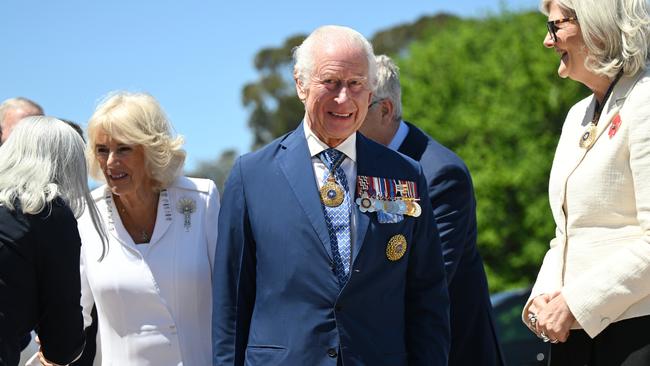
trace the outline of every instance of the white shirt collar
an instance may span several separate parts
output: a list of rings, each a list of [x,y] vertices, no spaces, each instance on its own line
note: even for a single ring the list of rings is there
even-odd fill
[[[319,139],[310,128],[307,121],[303,122],[305,137],[306,135],[307,142],[311,157],[317,156],[323,151],[330,148],[330,147]],[[356,133],[357,132],[353,133],[340,144],[334,148],[343,153],[350,159],[354,162],[356,162]]]
[[[402,120],[396,132],[391,141],[387,147],[393,150],[398,150],[399,148],[406,138],[408,134],[409,130],[408,126],[405,124],[403,120]]]

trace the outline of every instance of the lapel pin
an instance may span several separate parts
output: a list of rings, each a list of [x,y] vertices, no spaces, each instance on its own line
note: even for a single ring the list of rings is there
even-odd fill
[[[196,211],[196,201],[192,199],[188,198],[181,198],[177,204],[177,211],[184,215],[184,225],[185,231],[189,231],[191,224],[191,214]]]
[[[619,129],[621,122],[620,114],[617,114],[613,119],[610,126],[608,133],[609,137],[612,138],[616,134]]]

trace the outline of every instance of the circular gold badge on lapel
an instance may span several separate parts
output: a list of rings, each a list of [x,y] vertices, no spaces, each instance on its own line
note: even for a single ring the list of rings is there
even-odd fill
[[[390,239],[387,246],[386,251],[387,258],[391,261],[396,261],[401,259],[406,252],[407,248],[407,242],[405,236],[401,234],[397,234]]]
[[[588,127],[583,134],[580,139],[579,144],[580,147],[586,149],[590,148],[593,143],[595,142],[596,138],[597,131],[597,127],[594,123],[590,123]]]

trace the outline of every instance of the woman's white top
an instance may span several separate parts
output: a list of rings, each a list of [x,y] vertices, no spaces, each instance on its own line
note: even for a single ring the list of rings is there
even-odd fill
[[[79,229],[82,240],[81,261],[82,303],[86,325],[90,324],[90,313],[94,302],[98,315],[98,331],[103,365],[123,366],[128,365],[210,365],[212,361],[211,344],[212,270],[217,239],[217,223],[219,211],[219,193],[211,180],[181,177],[160,193],[155,228],[147,248],[138,248],[124,228],[107,185],[92,191],[93,197],[107,229],[109,240],[108,252],[102,261],[98,261],[101,255],[101,242],[87,214],[79,220]]]

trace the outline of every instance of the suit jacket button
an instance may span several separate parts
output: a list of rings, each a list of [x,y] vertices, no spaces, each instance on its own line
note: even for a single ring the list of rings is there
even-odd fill
[[[337,351],[333,348],[331,348],[327,350],[327,355],[332,358],[338,357],[337,356]]]

